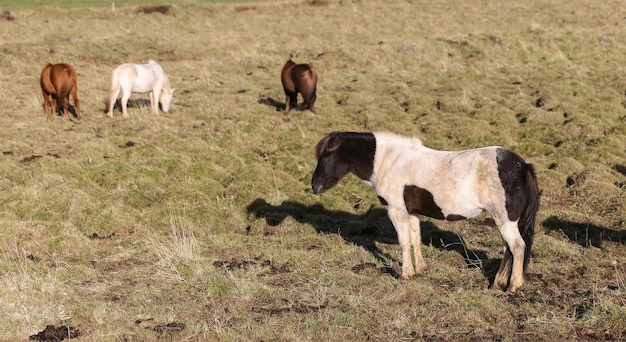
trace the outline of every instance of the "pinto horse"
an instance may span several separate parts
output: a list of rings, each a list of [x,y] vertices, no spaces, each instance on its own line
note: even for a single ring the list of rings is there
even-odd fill
[[[486,210],[491,214],[499,229],[503,241],[504,255],[494,280],[494,287],[514,292],[521,288],[529,260],[533,240],[535,219],[539,204],[539,192],[534,167],[512,151],[496,146],[460,151],[440,151],[425,147],[418,137],[405,137],[385,132],[364,133],[344,132],[333,132],[321,139],[314,150],[318,163],[312,178],[312,191],[317,194],[322,193],[335,185],[342,177],[351,172],[372,186],[382,204],[387,208],[389,217],[397,233],[402,253],[402,270],[400,278],[408,279],[422,272],[426,266],[420,249],[421,235],[418,214],[449,221],[474,217]],[[415,265],[411,254],[411,248],[415,258]]]
[[[128,101],[132,93],[149,93],[152,111],[158,113],[158,103],[161,103],[161,108],[164,112],[168,112],[173,96],[174,88],[171,88],[170,82],[162,67],[152,59],[146,64],[133,64],[127,63],[119,65],[112,73],[112,79],[110,88],[108,106],[108,116],[113,118],[113,112],[114,106],[120,91],[123,93],[121,102],[123,117],[128,117],[127,106]]]
[[[40,83],[44,100],[44,109],[46,118],[50,118],[54,114],[56,115],[58,109],[62,107],[65,119],[68,117],[69,98],[70,92],[74,100],[74,104],[76,111],[76,116],[79,121],[81,117],[77,86],[77,78],[75,70],[71,65],[65,63],[53,64],[49,63],[44,66],[40,78]]]
[[[285,112],[289,112],[290,108],[297,107],[297,95],[299,91],[302,94],[305,107],[315,113],[314,105],[316,97],[317,73],[311,64],[296,64],[291,58],[286,61],[281,73],[281,79],[285,95],[286,95],[286,105]]]

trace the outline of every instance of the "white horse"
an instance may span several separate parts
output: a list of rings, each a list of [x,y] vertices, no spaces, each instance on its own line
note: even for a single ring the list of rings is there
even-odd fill
[[[153,112],[158,112],[158,103],[161,102],[161,107],[164,112],[168,112],[173,97],[173,93],[175,89],[171,87],[169,80],[163,69],[158,63],[153,60],[149,60],[148,64],[133,64],[127,63],[119,65],[112,73],[112,80],[109,95],[109,101],[108,116],[113,118],[113,113],[114,105],[121,90],[123,93],[121,103],[122,107],[123,117],[128,117],[127,104],[132,92],[137,93],[150,93],[150,102]]]

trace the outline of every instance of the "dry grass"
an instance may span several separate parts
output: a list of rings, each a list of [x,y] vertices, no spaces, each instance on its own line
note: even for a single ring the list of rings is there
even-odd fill
[[[77,329],[83,341],[204,340],[370,340],[485,341],[620,340],[626,338],[626,215],[626,78],[623,57],[626,53],[625,6],[622,2],[551,1],[507,2],[436,1],[273,1],[244,4],[210,4],[187,1],[173,2],[167,13],[137,14],[137,6],[117,7],[38,8],[10,10],[14,20],[0,21],[0,87],[6,91],[0,100],[4,122],[0,135],[0,304],[0,340],[25,340],[51,326]],[[423,249],[429,268],[413,281],[396,280],[400,252],[393,229],[373,191],[351,175],[322,197],[311,194],[309,182],[315,163],[311,149],[322,136],[332,130],[385,130],[421,136],[427,146],[442,149],[462,149],[496,144],[515,150],[537,167],[542,195],[533,260],[522,292],[512,295],[487,288],[500,260],[500,237],[488,217],[453,223],[424,219]],[[143,63],[151,58],[161,62],[176,90],[171,113],[151,113],[148,108],[130,108],[131,119],[108,118],[103,114],[111,69],[123,62]],[[70,62],[77,70],[83,120],[44,119],[38,79],[42,66],[48,62]],[[317,114],[306,111],[279,112],[285,101],[278,74],[289,53],[299,62],[313,62],[319,74]],[[148,98],[135,95],[136,104]]]

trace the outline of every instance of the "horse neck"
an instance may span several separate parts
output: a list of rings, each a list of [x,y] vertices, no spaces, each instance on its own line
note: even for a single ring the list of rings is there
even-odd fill
[[[162,90],[165,90],[165,92],[170,93],[171,93],[171,87],[169,79],[166,74],[165,76],[164,74],[164,79],[163,86]]]
[[[374,164],[374,158],[376,147],[376,140],[371,133],[344,133],[342,140],[340,151],[344,160],[346,160],[350,166],[350,171],[363,180],[369,181],[372,176]]]

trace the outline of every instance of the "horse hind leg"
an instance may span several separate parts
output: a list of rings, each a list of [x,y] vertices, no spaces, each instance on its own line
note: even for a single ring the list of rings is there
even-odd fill
[[[289,112],[290,109],[296,107],[297,107],[297,92],[286,92],[286,99],[285,112]]]
[[[514,292],[521,288],[524,282],[523,270],[525,247],[525,243],[520,233],[516,222],[509,221],[500,226],[500,230],[505,250],[502,262],[494,280],[494,287],[501,289],[505,288],[510,292]]]
[[[306,105],[309,110],[314,113],[315,113],[314,105],[316,100],[316,94],[314,90],[313,92],[309,93],[306,98]]]
[[[51,114],[50,115],[51,105],[51,100],[49,95],[43,90],[42,91],[42,92],[44,100],[44,114],[46,118],[50,118]]]
[[[493,287],[496,289],[503,290],[509,285],[509,281],[513,263],[513,256],[511,252],[507,246],[505,241],[503,239],[503,258],[500,265],[498,270],[494,279]]]
[[[123,117],[126,118],[130,117],[129,116],[127,109],[127,107],[128,101],[131,95],[131,93],[130,91],[126,92],[124,89],[121,102],[122,108]]]
[[[58,95],[55,95],[51,97],[51,116],[57,116],[59,107],[58,106]]]

